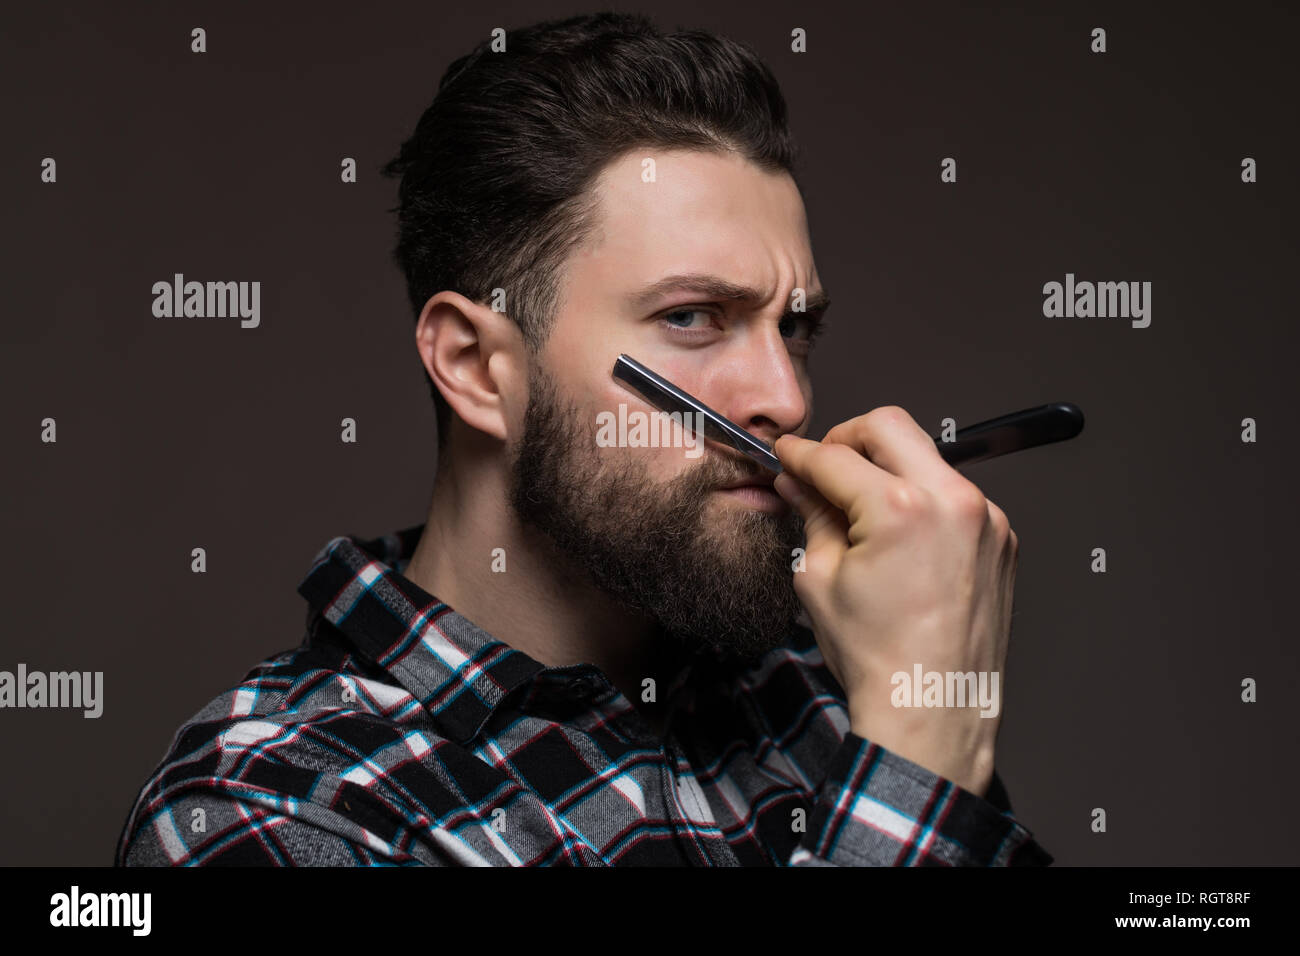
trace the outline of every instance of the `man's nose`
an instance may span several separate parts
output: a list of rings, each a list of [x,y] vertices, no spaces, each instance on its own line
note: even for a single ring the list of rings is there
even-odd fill
[[[753,336],[745,349],[723,360],[725,366],[713,380],[718,404],[713,407],[749,433],[771,444],[781,434],[798,430],[808,417],[810,409],[799,373],[782,336],[774,329]]]

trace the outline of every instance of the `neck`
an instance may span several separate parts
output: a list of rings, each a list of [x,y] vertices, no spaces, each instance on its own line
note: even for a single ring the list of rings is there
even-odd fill
[[[404,575],[492,636],[550,667],[586,663],[597,666],[634,705],[639,705],[642,679],[653,675],[661,688],[665,681],[653,669],[658,652],[654,623],[631,612],[598,589],[545,535],[521,524],[508,504],[508,474],[499,467],[461,458],[439,466],[425,529]]]

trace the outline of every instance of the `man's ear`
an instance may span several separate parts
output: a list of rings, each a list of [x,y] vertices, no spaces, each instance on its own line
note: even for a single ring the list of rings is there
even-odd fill
[[[526,390],[522,332],[508,316],[451,291],[442,291],[428,300],[416,324],[416,344],[423,365],[452,410],[469,426],[503,441],[507,440],[509,421],[507,399]]]

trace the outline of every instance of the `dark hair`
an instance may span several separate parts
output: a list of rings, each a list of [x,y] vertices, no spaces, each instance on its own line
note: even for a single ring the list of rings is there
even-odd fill
[[[785,100],[771,71],[749,46],[699,30],[663,34],[645,16],[606,12],[538,23],[506,34],[506,51],[492,52],[490,38],[449,65],[432,102],[396,156],[382,167],[383,176],[400,177],[398,214],[399,234],[393,257],[405,275],[409,300],[417,318],[430,297],[447,288],[483,304],[497,287],[507,290],[506,313],[520,328],[527,347],[534,353],[543,346],[554,317],[561,267],[570,250],[588,236],[597,200],[587,190],[607,163],[633,147],[684,148],[736,152],[767,171],[785,170],[798,184],[796,149],[787,129]],[[451,410],[426,372],[436,411],[439,450],[445,442]]]

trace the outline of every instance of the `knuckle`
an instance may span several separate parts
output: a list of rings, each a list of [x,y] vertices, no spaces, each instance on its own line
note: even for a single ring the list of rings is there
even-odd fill
[[[903,407],[896,405],[889,405],[884,407],[886,414],[886,421],[892,425],[900,425],[911,421],[911,416]]]
[[[991,500],[987,500],[987,508],[989,512],[991,525],[994,530],[998,541],[1005,543],[1009,552],[1014,556],[1018,550],[1018,537],[1011,526],[1010,521],[1004,510]]]
[[[886,504],[890,513],[899,519],[906,519],[923,511],[928,504],[927,495],[922,487],[900,480],[890,484],[885,494]]]
[[[956,486],[949,497],[950,503],[954,513],[968,520],[986,520],[989,515],[989,502],[977,486],[967,481]]]
[[[898,405],[884,405],[871,410],[863,416],[864,422],[868,423],[873,427],[883,427],[897,424],[907,413]]]

